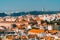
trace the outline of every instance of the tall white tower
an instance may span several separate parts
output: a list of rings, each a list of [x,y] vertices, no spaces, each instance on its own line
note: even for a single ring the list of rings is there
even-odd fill
[[[42,12],[45,11],[44,7],[43,9],[42,7]]]

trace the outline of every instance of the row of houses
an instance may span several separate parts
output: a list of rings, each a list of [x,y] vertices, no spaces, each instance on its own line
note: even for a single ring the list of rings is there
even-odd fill
[[[38,15],[30,15],[22,16],[14,17],[8,16],[4,17],[0,17],[0,22],[4,22],[2,21],[6,22],[4,21],[8,22],[12,22],[21,21],[22,19],[26,19],[25,20],[29,21],[30,18],[32,18],[36,20],[38,19],[39,20],[43,20],[52,21],[56,19],[56,20],[60,19],[60,13],[56,14],[50,14]],[[37,16],[37,17],[36,18],[36,16]]]

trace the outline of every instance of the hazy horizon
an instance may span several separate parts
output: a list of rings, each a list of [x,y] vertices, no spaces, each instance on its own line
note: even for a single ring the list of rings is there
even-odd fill
[[[0,12],[21,12],[34,11],[41,11],[42,8],[45,8],[46,11],[60,11],[60,0],[0,0]]]

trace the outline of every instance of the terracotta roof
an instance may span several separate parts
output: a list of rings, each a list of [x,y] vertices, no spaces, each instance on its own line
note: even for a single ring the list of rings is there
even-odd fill
[[[40,29],[32,29],[27,33],[31,32],[29,33],[39,33],[37,34],[44,32],[44,30]]]

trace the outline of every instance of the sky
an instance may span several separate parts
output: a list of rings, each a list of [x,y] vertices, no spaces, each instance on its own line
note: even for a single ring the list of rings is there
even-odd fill
[[[43,8],[47,11],[60,11],[60,0],[0,0],[0,12],[20,12],[25,11],[23,12],[28,11],[41,11],[42,7]]]

